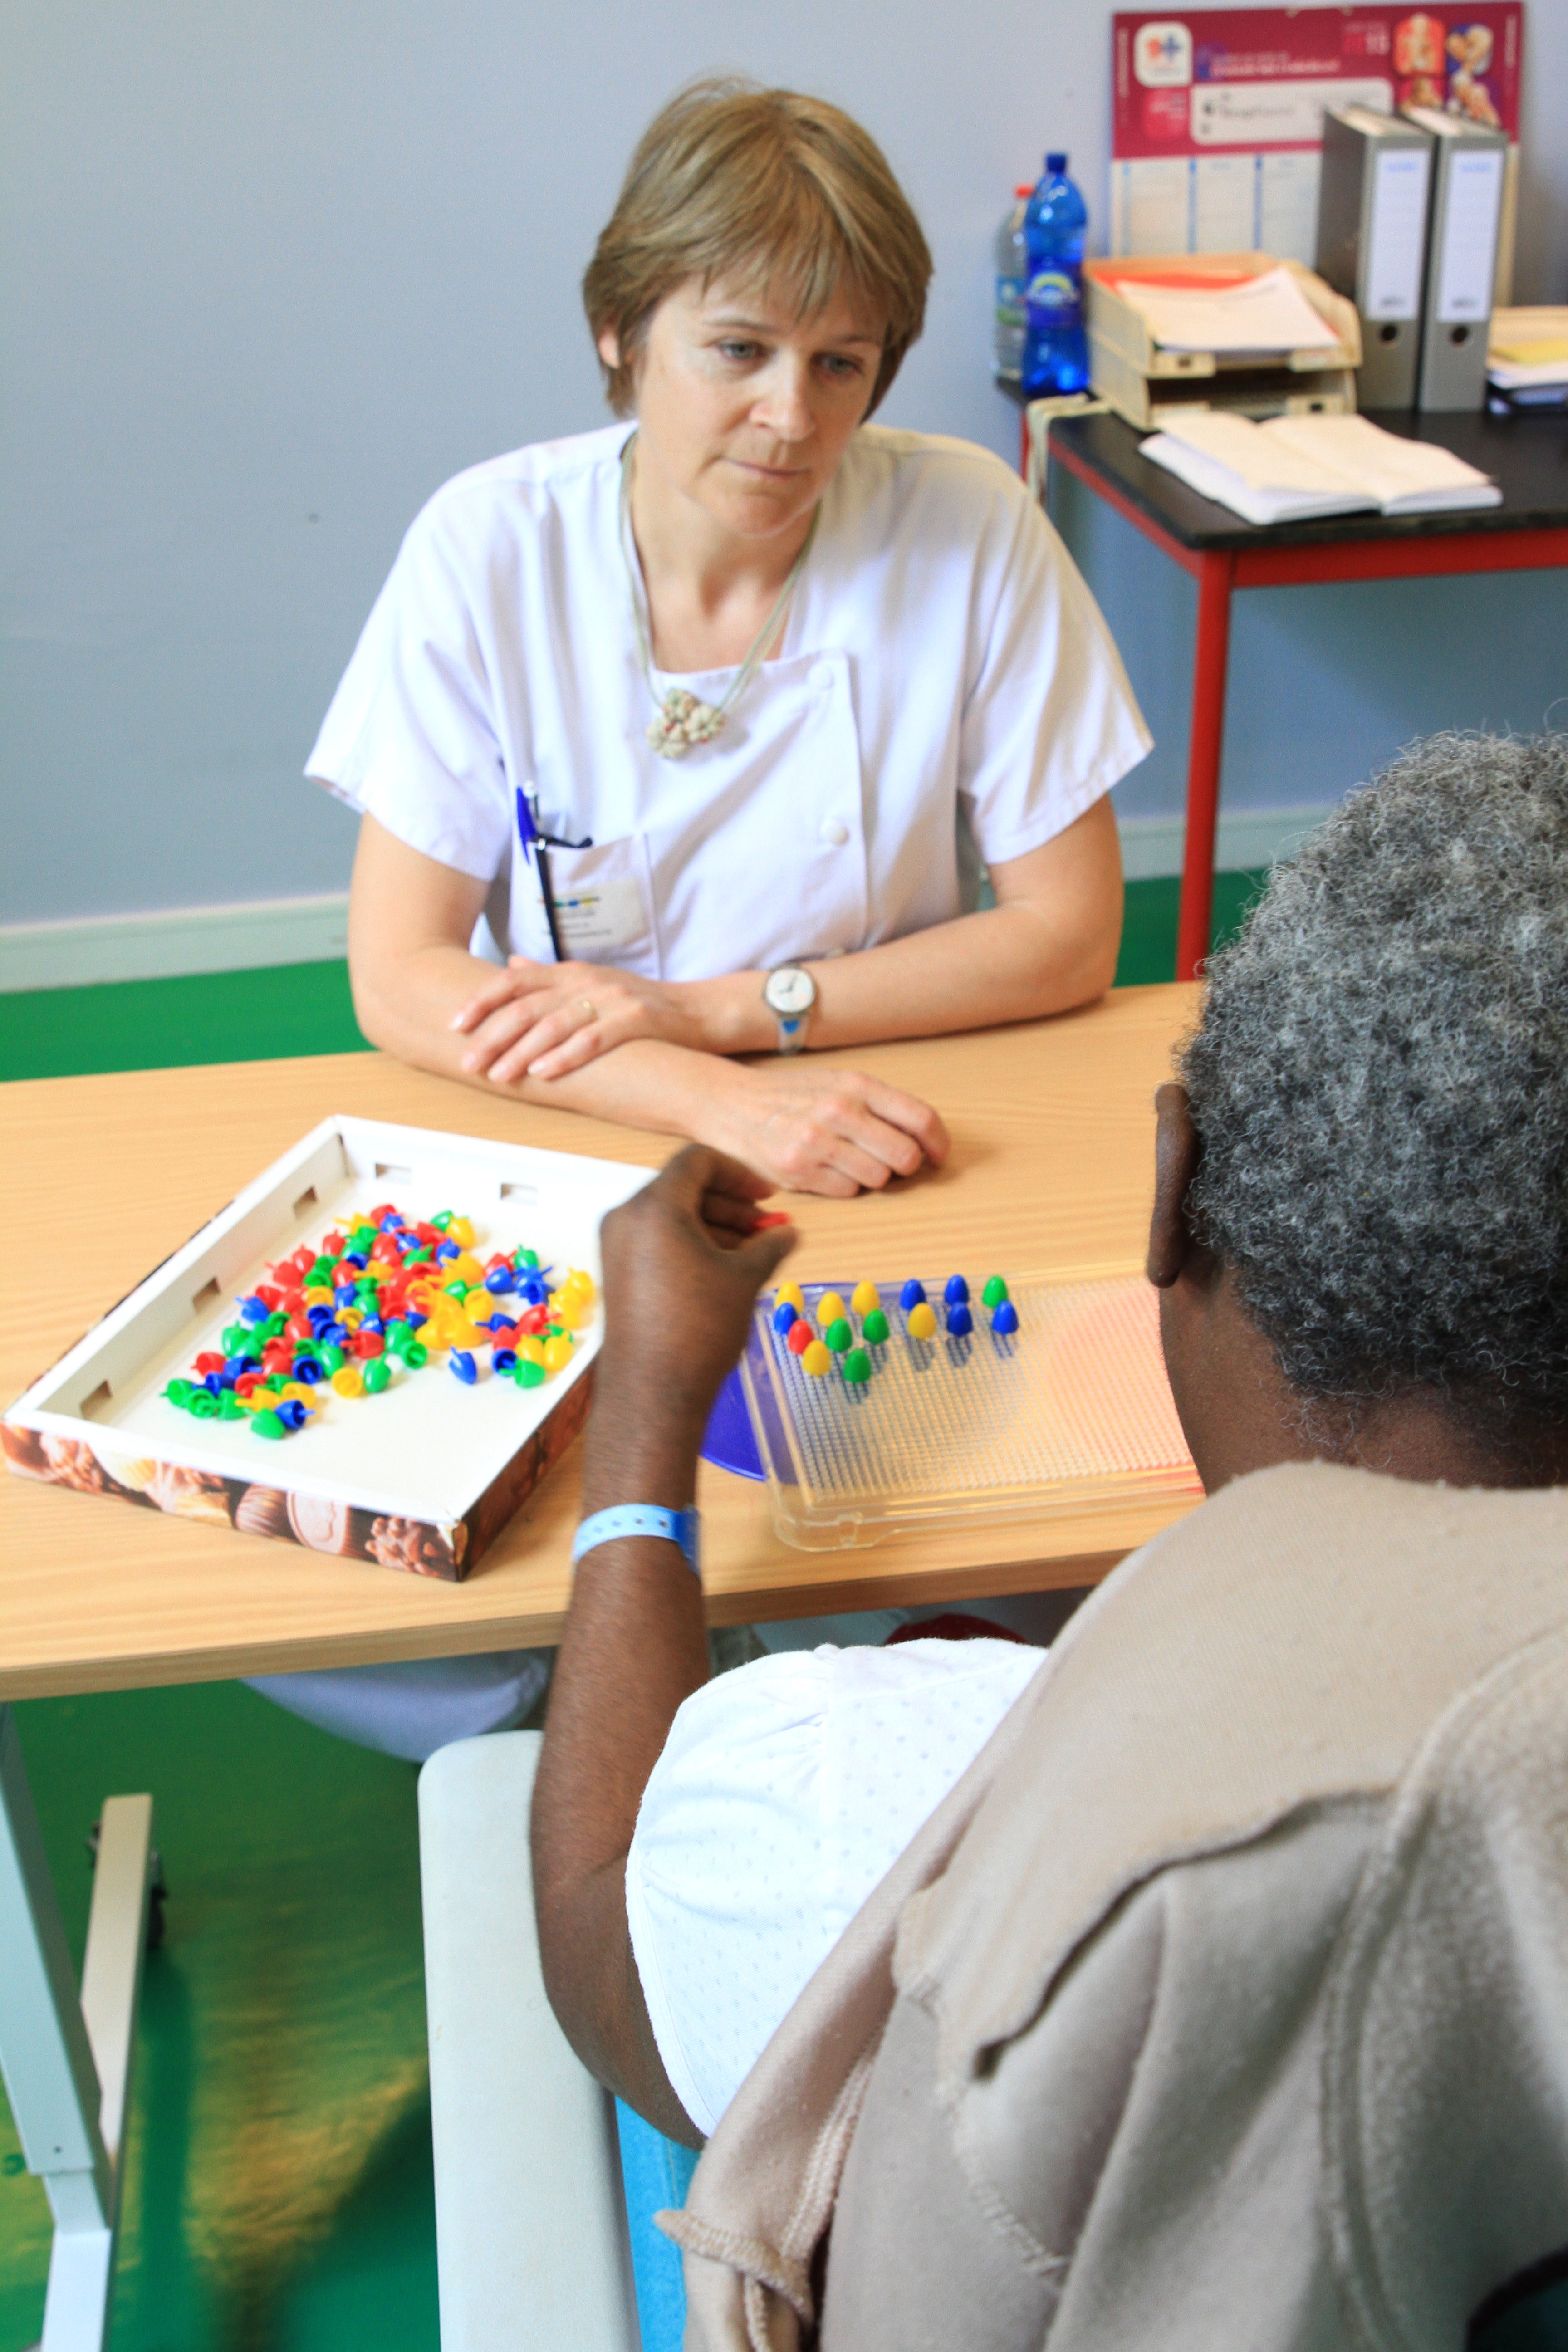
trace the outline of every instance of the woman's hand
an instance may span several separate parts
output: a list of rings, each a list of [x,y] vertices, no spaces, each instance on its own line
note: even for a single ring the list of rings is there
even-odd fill
[[[868,1074],[789,1059],[776,1064],[726,1069],[711,1129],[704,1123],[703,1137],[760,1171],[773,1186],[841,1198],[885,1186],[893,1175],[912,1176],[924,1165],[941,1166],[951,1145],[939,1113],[915,1097]]]
[[[561,1077],[634,1038],[657,1038],[701,1051],[707,1041],[679,984],[660,982],[618,968],[575,961],[542,963],[515,955],[469,998],[452,1019],[452,1029],[471,1034],[472,1043],[460,1066],[466,1073],[502,1085],[529,1077],[545,1080]]]

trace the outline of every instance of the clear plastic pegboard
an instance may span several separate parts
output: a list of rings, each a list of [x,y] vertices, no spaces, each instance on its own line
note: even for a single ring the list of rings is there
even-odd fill
[[[871,1544],[900,1529],[967,1516],[1022,1519],[1203,1493],[1175,1413],[1160,1349],[1156,1294],[1140,1274],[1087,1279],[1043,1276],[1008,1278],[1019,1328],[1006,1337],[994,1332],[974,1283],[970,1335],[950,1336],[942,1300],[945,1277],[920,1277],[937,1318],[934,1337],[914,1338],[900,1302],[902,1282],[877,1286],[889,1338],[867,1349],[871,1376],[861,1385],[844,1380],[838,1358],[825,1375],[809,1374],[773,1324],[776,1290],[760,1298],[740,1370],[776,1526],[783,1538],[807,1550]],[[802,1284],[805,1315],[816,1328],[819,1301],[833,1288],[847,1303],[854,1285]],[[857,1346],[864,1345],[863,1322],[846,1304]]]

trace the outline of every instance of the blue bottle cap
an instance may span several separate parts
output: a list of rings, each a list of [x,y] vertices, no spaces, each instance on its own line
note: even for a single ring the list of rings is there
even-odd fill
[[[1045,165],[1047,173],[1051,175],[1061,175],[1067,173],[1069,159],[1067,152],[1054,151],[1047,153],[1045,158]]]

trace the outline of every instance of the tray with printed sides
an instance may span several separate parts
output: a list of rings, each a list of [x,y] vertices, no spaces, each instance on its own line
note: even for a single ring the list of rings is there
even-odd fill
[[[605,1214],[647,1182],[649,1171],[582,1157],[338,1116],[322,1121],[142,1282],[8,1409],[0,1427],[8,1468],[21,1475],[332,1554],[453,1580],[464,1578],[583,1425],[601,1335],[599,1226]],[[296,1385],[313,1408],[302,1427],[266,1437],[242,1410],[232,1418],[197,1417],[164,1394],[206,1352],[234,1364],[223,1343],[279,1263],[333,1234],[363,1233],[370,1210],[387,1211],[446,1235],[441,1218],[467,1218],[478,1265],[533,1252],[548,1290],[577,1268],[593,1279],[592,1300],[574,1307],[567,1359],[526,1389],[494,1369],[495,1337],[474,1318],[471,1385],[453,1375],[450,1348],[432,1338],[424,1364],[383,1352],[390,1377],[381,1392],[341,1393],[330,1373]],[[525,1311],[519,1293],[493,1293],[473,1285],[476,1306],[504,1315]],[[366,1359],[344,1344],[336,1369],[364,1372]],[[418,1261],[448,1276],[454,1259]]]
[[[1016,1334],[997,1335],[974,1283],[970,1335],[953,1338],[945,1330],[944,1278],[921,1278],[937,1322],[932,1338],[911,1337],[899,1282],[877,1285],[889,1338],[867,1349],[870,1377],[860,1386],[843,1378],[839,1359],[820,1377],[808,1373],[773,1323],[775,1290],[760,1298],[740,1370],[778,1535],[808,1550],[872,1545],[901,1532],[963,1518],[1036,1519],[1169,1496],[1203,1496],[1180,1425],[1160,1354],[1157,1296],[1140,1272],[1095,1270],[1088,1275],[1021,1276],[1007,1283],[1019,1324]],[[818,1302],[832,1286],[848,1305],[854,1286],[801,1285],[807,1318],[816,1325]],[[848,1312],[857,1345],[862,1341],[864,1317]]]

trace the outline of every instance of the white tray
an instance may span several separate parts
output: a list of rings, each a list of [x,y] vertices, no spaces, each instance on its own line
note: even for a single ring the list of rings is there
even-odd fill
[[[559,1273],[577,1265],[600,1281],[599,1225],[605,1213],[649,1181],[649,1171],[612,1162],[345,1117],[326,1118],[135,1289],[11,1407],[0,1427],[8,1466],[16,1474],[445,1578],[463,1577],[583,1424],[603,1325],[598,1302],[579,1328],[572,1363],[531,1391],[493,1374],[481,1349],[476,1386],[464,1387],[439,1355],[380,1395],[344,1400],[324,1389],[320,1417],[282,1441],[257,1437],[247,1422],[195,1421],[161,1393],[217,1337],[271,1263],[321,1237],[336,1220],[388,1201],[416,1223],[447,1208],[472,1220],[479,1256],[528,1245]]]

